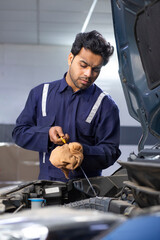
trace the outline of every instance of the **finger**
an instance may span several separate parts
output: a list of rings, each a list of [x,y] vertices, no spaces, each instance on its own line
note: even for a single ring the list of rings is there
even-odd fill
[[[64,138],[66,142],[69,142],[69,138],[70,138],[68,134],[66,133],[63,138],[63,140]]]
[[[65,138],[61,137],[60,136],[61,141],[65,144],[66,142]]]
[[[60,136],[59,139],[61,139],[61,143],[59,140],[59,143],[64,144],[66,144],[69,140],[69,135],[67,134],[63,135],[65,136]]]
[[[50,141],[54,143],[55,144],[63,145],[62,144],[62,142],[60,138],[60,134],[62,136],[64,136],[64,134],[61,127],[57,126],[52,126],[54,127],[51,127],[49,131],[49,135]]]
[[[56,129],[57,135],[57,137],[64,137],[64,134],[62,128],[58,126]]]

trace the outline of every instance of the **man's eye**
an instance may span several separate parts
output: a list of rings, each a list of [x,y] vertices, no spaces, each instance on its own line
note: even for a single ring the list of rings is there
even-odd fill
[[[97,73],[101,71],[100,70],[99,68],[93,68],[93,71]]]
[[[88,66],[84,65],[79,65],[83,68],[86,68]]]

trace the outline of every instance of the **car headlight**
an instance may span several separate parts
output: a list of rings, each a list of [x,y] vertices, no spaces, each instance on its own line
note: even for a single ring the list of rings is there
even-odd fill
[[[48,232],[48,228],[45,226],[39,224],[31,223],[25,223],[21,224],[17,224],[17,226],[14,225],[16,224],[11,225],[5,224],[7,225],[0,226],[0,239],[7,240],[15,239],[16,240],[44,240],[47,238]]]

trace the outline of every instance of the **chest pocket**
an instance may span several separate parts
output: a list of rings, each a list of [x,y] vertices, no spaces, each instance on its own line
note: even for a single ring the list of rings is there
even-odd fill
[[[81,115],[77,120],[77,125],[76,123],[77,127],[77,131],[82,135],[87,136],[94,136],[93,125],[93,124],[86,122],[86,114],[84,113],[85,114],[81,114]]]

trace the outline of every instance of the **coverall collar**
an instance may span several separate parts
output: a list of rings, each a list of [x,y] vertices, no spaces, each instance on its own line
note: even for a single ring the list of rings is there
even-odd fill
[[[75,94],[81,94],[81,96],[83,96],[86,100],[90,100],[89,99],[93,92],[94,86],[94,85],[93,83],[90,87],[84,90],[80,90],[74,93]],[[65,72],[63,79],[62,78],[61,83],[59,89],[60,94],[61,93],[67,89],[69,87],[70,87],[67,83],[65,79],[66,74]]]

